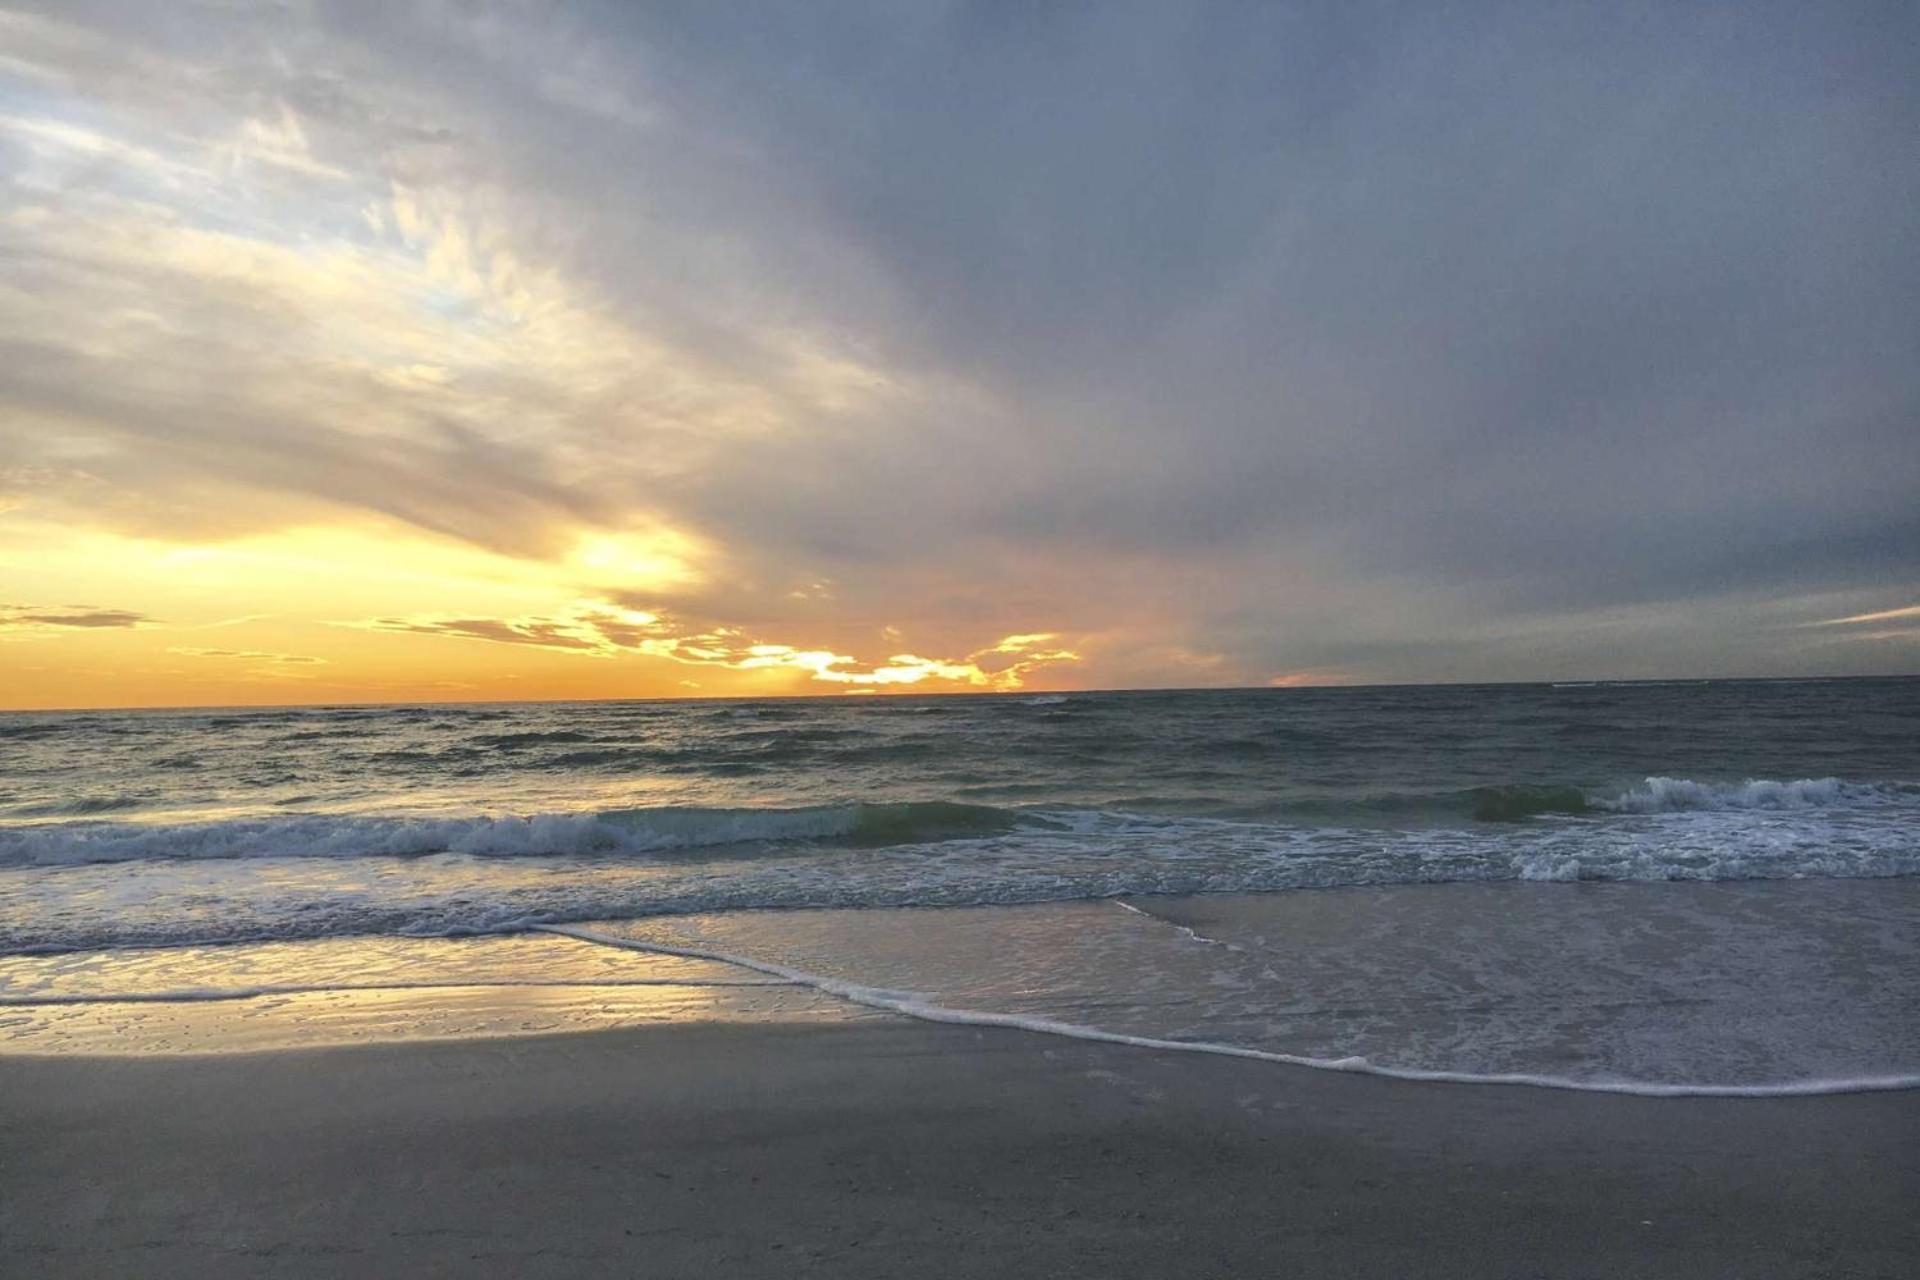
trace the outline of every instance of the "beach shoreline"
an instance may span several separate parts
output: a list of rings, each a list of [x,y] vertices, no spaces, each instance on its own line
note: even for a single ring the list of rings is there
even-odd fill
[[[1904,1276],[1920,1261],[1920,1092],[1771,1099],[1650,1099],[1517,1088],[1419,1084],[877,1016],[842,1024],[686,1024],[548,1036],[193,1057],[0,1057],[0,1270],[44,1276],[562,1275],[627,1270],[652,1275],[1025,1275],[1606,1276]]]

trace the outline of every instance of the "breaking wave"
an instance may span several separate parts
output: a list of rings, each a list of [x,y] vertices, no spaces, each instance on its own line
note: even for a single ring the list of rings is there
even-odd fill
[[[1619,795],[1597,801],[1595,807],[1621,813],[1661,813],[1695,811],[1788,810],[1839,807],[1875,807],[1920,799],[1920,786],[1905,784],[1873,784],[1847,783],[1833,777],[1790,781],[1748,780],[1739,783],[1717,784],[1665,777],[1648,777],[1643,785]]]
[[[1355,836],[1369,828],[1369,816],[1405,817],[1429,812],[1478,822],[1537,827],[1542,820],[1575,819],[1581,825],[1667,815],[1868,810],[1920,806],[1920,785],[1850,783],[1831,778],[1717,784],[1652,776],[1639,786],[1594,795],[1571,786],[1530,784],[1478,787],[1456,792],[1377,795],[1343,805],[1281,805],[1277,821],[1189,814],[1184,822],[1164,814],[1063,808],[1011,809],[947,800],[778,807],[666,807],[509,815],[468,816],[284,814],[194,822],[153,823],[97,817],[0,825],[0,866],[47,866],[162,859],[238,859],[276,857],[403,857],[445,853],[502,858],[672,855],[677,852],[819,843],[857,849],[1064,832],[1154,837],[1166,856],[1177,856],[1180,841],[1232,831],[1251,843],[1278,849],[1319,834]],[[67,815],[104,814],[121,806],[110,800],[87,800],[58,810]]]
[[[1019,814],[986,806],[932,801],[791,808],[712,808],[680,807],[514,816],[433,817],[297,815],[172,824],[109,822],[42,824],[0,828],[0,865],[44,866],[157,859],[213,859],[398,856],[450,853],[490,857],[657,854],[732,846],[827,840],[861,848],[1005,834],[1021,823]]]
[[[1541,783],[1486,785],[1447,791],[1380,792],[1356,798],[1295,802],[1279,806],[1279,813],[1336,817],[1342,814],[1396,816],[1453,816],[1484,822],[1517,823],[1536,818],[1560,816],[1652,815],[1674,813],[1873,808],[1904,803],[1920,805],[1920,786],[1896,783],[1849,783],[1833,778],[1780,781],[1759,779],[1722,783],[1650,776],[1640,784],[1619,789],[1583,789],[1573,785]]]

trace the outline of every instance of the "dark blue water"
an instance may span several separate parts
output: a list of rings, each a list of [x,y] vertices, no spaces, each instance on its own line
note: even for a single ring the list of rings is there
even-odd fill
[[[1920,870],[1920,679],[1180,692],[23,714],[0,715],[0,948],[487,929],[518,921],[601,918],[754,907],[918,905],[1055,900],[1118,894],[1528,879],[1683,880],[1910,875]]]

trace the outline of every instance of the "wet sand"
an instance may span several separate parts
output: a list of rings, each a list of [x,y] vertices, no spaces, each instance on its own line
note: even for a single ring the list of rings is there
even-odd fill
[[[1907,1277],[1920,1272],[1920,1092],[1772,1099],[1649,1099],[1505,1087],[1419,1084],[877,1017],[833,1025],[677,1025],[554,1036],[204,1056],[0,1057],[0,1276],[917,1276],[1040,1276]]]

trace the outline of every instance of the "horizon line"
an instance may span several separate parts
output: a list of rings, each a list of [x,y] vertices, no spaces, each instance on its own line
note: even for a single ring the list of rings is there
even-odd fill
[[[1211,693],[1295,693],[1309,691],[1362,691],[1388,689],[1697,685],[1717,683],[1825,683],[1920,679],[1920,671],[1897,673],[1822,675],[1598,677],[1527,680],[1379,681],[1356,683],[1106,687],[1081,689],[959,689],[883,691],[755,694],[751,695],[700,694],[583,698],[468,698],[201,704],[118,704],[91,706],[0,707],[0,715],[66,714],[92,712],[199,711],[268,711],[354,707],[587,705],[633,703],[831,701],[944,697],[989,699],[1048,696],[1099,696],[1128,694]]]

